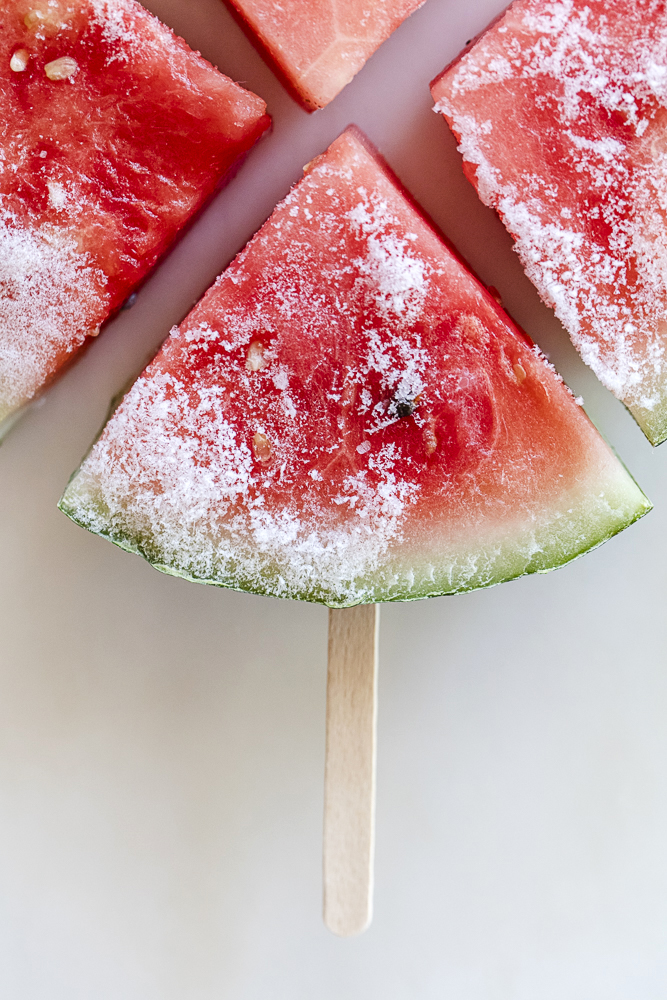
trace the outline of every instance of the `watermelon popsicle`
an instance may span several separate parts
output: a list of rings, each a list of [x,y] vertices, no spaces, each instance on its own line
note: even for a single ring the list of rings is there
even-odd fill
[[[551,367],[434,229],[363,135],[352,126],[306,168],[304,177],[188,316],[125,396],[64,493],[59,506],[71,519],[174,576],[250,592],[319,603],[331,607],[325,834],[325,920],[338,934],[361,931],[371,916],[377,603],[460,593],[563,565],[618,532],[648,511],[651,506]]]
[[[646,0],[517,0],[432,83],[433,98],[459,141],[466,172],[485,204],[495,208],[516,242],[515,250],[543,300],[554,309],[581,355],[605,386],[623,401],[653,445],[667,439],[667,193],[664,150],[667,139],[667,12],[664,4]]]
[[[0,309],[0,433],[14,420],[20,409],[48,384],[146,276],[182,228],[270,124],[263,101],[219,73],[134,0],[5,0],[0,10],[0,166]]]

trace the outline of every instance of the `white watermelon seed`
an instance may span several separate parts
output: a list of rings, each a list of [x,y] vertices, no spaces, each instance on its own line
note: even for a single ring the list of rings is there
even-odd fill
[[[12,55],[10,61],[10,69],[14,72],[23,72],[27,67],[30,57],[29,52],[25,49],[17,49]]]
[[[53,81],[60,81],[72,78],[78,70],[78,64],[75,59],[69,56],[64,56],[50,62],[45,65],[45,72],[47,77]]]
[[[423,429],[423,436],[424,446],[427,456],[432,455],[437,449],[439,443],[434,430],[435,422],[431,416],[427,421]]]
[[[267,362],[264,356],[264,346],[259,342],[255,341],[250,344],[247,354],[245,366],[248,371],[259,371],[266,367]]]

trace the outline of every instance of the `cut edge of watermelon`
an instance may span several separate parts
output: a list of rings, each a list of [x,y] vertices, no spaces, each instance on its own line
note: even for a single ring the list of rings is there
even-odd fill
[[[569,519],[561,515],[534,531],[526,530],[524,548],[517,551],[516,537],[508,531],[505,540],[489,537],[478,552],[471,552],[464,540],[460,548],[464,559],[482,562],[486,547],[493,557],[475,573],[467,576],[442,569],[438,575],[435,565],[425,566],[423,554],[411,561],[389,561],[389,569],[368,572],[363,578],[341,582],[346,593],[333,594],[320,586],[287,593],[279,565],[265,575],[237,573],[222,579],[221,575],[203,576],[166,562],[150,551],[152,540],[133,537],[110,526],[111,518],[102,510],[99,501],[85,483],[78,482],[82,468],[74,473],[58,505],[59,509],[75,523],[126,551],[140,556],[158,571],[189,581],[257,595],[317,603],[333,608],[343,608],[368,603],[384,603],[414,601],[433,597],[448,596],[484,589],[528,575],[547,573],[564,566],[607,541],[650,511],[653,506],[630,474],[610,451],[608,482],[602,482],[596,471],[589,488],[585,483],[579,501],[573,500]],[[589,526],[591,501],[605,495],[605,488],[612,493],[612,502],[605,500],[598,506],[607,509],[606,516],[597,515],[593,524]],[[446,567],[448,556],[443,554],[442,563]],[[85,516],[82,511],[84,503],[89,514]]]

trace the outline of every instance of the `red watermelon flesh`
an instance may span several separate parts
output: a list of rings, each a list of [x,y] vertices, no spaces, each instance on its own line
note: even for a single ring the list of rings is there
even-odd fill
[[[582,356],[607,388],[626,404],[653,444],[667,439],[667,176],[664,165],[667,146],[667,9],[661,0],[516,0],[485,34],[431,85],[434,98],[459,140],[467,174],[486,204],[496,208],[514,238],[523,265],[545,302],[554,308]]]
[[[468,590],[561,565],[625,527],[648,510],[649,504],[551,367],[432,228],[357,130],[351,127],[306,168],[305,177],[205,295],[123,399],[61,500],[61,509],[79,523],[174,575],[252,592],[345,606],[357,603],[409,599]]]
[[[269,125],[264,102],[223,76],[133,0],[5,0],[0,10],[0,404],[0,422],[35,395],[140,282],[221,179]]]
[[[228,4],[255,45],[276,71],[292,94],[309,111],[327,105],[352,79],[372,54],[410,14],[423,4],[425,0],[383,0],[379,3],[369,3],[365,0],[283,0],[280,4],[263,0],[228,0]]]

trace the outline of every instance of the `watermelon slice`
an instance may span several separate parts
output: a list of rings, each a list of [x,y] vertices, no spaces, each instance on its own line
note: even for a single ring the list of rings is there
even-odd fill
[[[650,505],[542,355],[445,244],[359,132],[351,127],[306,168],[306,175],[170,338],[121,402],[63,496],[59,507],[74,520],[173,575],[256,593],[319,602],[335,607],[461,592],[560,566],[621,530],[647,511]]]
[[[607,388],[623,401],[654,445],[667,439],[667,183],[664,158],[667,145],[667,7],[656,0],[518,0],[431,85],[437,109],[443,113],[460,141],[466,172],[486,204],[496,208],[515,241],[521,261],[545,302],[554,308],[582,356]]]
[[[365,0],[282,0],[281,4],[260,0],[228,0],[228,5],[253,43],[272,67],[295,99],[310,111],[324,107],[348,84],[373,53],[411,13],[423,4],[426,0],[383,0],[379,3],[369,3]]]
[[[181,228],[269,124],[264,102],[223,76],[133,0],[4,0],[0,9],[0,419],[4,424],[60,370],[147,274]]]

